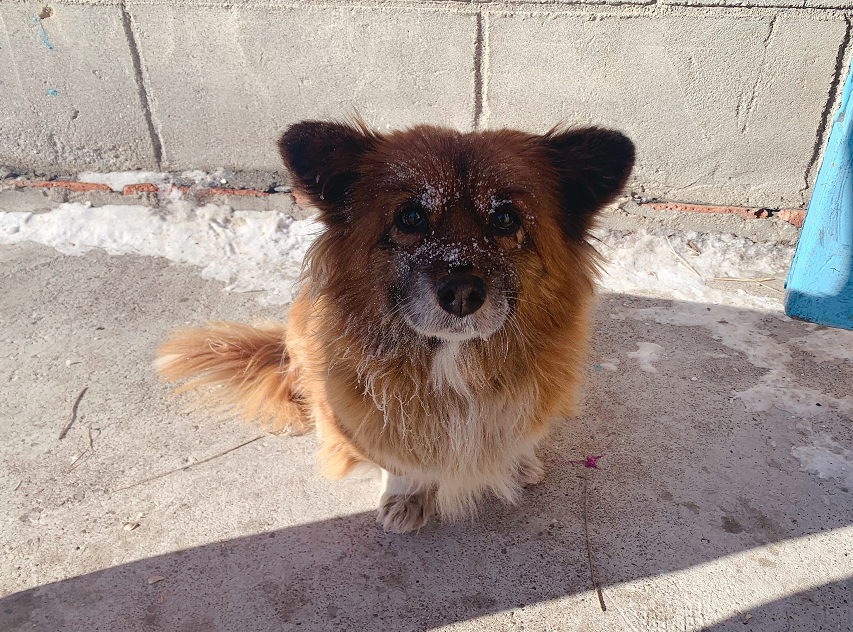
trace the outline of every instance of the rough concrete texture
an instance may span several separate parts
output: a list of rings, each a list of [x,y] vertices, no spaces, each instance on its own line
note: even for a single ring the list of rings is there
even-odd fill
[[[314,475],[315,436],[275,437],[187,406],[187,399],[173,398],[149,368],[155,347],[172,328],[209,319],[282,318],[284,308],[260,305],[253,294],[223,293],[224,283],[201,279],[199,269],[135,255],[110,257],[97,251],[75,258],[38,244],[0,245],[0,318],[4,351],[0,359],[0,630],[76,630],[392,630],[757,630],[769,632],[853,629],[853,398],[853,334],[790,320],[779,313],[620,294],[606,294],[600,300],[583,413],[559,425],[540,453],[548,468],[545,483],[528,490],[516,508],[488,502],[477,521],[450,525],[431,524],[416,535],[383,534],[373,523],[378,481],[369,476],[331,483]],[[601,612],[590,575],[584,522],[607,611]],[[588,455],[601,455],[598,470],[571,464]],[[84,388],[67,435],[58,438]]]
[[[0,212],[20,212],[43,213],[55,208],[58,204],[79,202],[93,207],[123,205],[146,205],[154,207],[159,205],[163,196],[159,193],[135,193],[130,195],[114,192],[101,191],[73,192],[60,189],[16,188],[4,190],[0,187]],[[262,212],[266,211],[279,210],[299,219],[309,216],[310,212],[302,209],[295,205],[290,194],[272,194],[261,197],[250,197],[234,195],[218,195],[214,197],[203,195],[203,191],[191,192],[189,196],[202,203],[213,200],[218,204],[231,206],[242,210]]]
[[[46,4],[0,2],[0,162],[39,168],[47,172],[92,168],[108,171],[113,169],[151,167],[156,161],[136,74],[133,52],[128,40],[122,8],[55,5],[50,14],[44,12]]]
[[[164,168],[229,168],[277,170],[281,163],[274,142],[287,125],[305,118],[346,117],[358,111],[371,126],[382,129],[425,122],[469,129],[474,119],[474,59],[476,16],[433,11],[373,10],[358,8],[279,8],[236,11],[232,8],[152,6],[141,5],[131,9],[157,127],[163,143]]]
[[[641,195],[680,200],[714,200],[718,203],[798,208],[806,201],[812,153],[836,69],[838,51],[847,30],[846,22],[795,16],[701,15],[635,16],[605,15],[495,16],[489,20],[488,119],[490,126],[517,125],[542,131],[560,119],[572,124],[606,124],[625,130],[638,146],[638,161],[631,190]]]
[[[680,211],[661,211],[648,208],[629,200],[621,203],[618,207],[606,209],[599,217],[600,226],[616,230],[657,229],[669,229],[688,232],[692,231],[703,233],[713,232],[734,234],[756,242],[769,241],[795,246],[801,230],[787,222],[777,218],[751,219],[743,219],[734,215],[684,212]]]

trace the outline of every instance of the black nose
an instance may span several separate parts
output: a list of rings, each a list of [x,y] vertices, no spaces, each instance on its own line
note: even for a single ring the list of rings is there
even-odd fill
[[[436,284],[436,296],[441,307],[447,312],[461,318],[477,311],[484,304],[486,297],[486,288],[482,279],[472,274],[462,273],[450,273],[440,278]]]

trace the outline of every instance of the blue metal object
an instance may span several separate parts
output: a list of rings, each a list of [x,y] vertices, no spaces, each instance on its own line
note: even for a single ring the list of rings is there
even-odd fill
[[[853,71],[848,75],[843,91],[841,105],[835,117],[792,262],[785,285],[785,311],[789,316],[824,325],[853,330],[853,101],[850,97],[853,90]]]

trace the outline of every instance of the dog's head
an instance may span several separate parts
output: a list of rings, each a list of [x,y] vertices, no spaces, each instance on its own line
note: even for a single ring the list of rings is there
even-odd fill
[[[426,126],[385,134],[373,132],[360,125],[308,121],[291,126],[278,143],[292,177],[294,190],[319,209],[326,228],[311,257],[311,276],[344,312],[362,320],[365,327],[388,322],[404,325],[421,338],[445,340],[486,339],[503,328],[514,313],[538,309],[548,314],[550,301],[589,280],[592,263],[585,241],[594,213],[619,193],[633,165],[634,149],[631,141],[619,132],[597,128],[556,130],[542,136],[507,130],[467,133]]]

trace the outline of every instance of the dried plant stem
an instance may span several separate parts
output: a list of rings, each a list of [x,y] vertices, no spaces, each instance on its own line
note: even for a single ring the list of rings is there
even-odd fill
[[[87,426],[88,440],[88,445],[77,457],[71,464],[65,473],[70,473],[75,467],[80,460],[88,453],[94,452],[93,441],[91,427]]]
[[[593,555],[589,533],[588,506],[588,477],[584,475],[584,501],[583,508],[585,532],[590,572],[592,583],[598,599],[602,612],[606,612],[607,609],[604,600],[602,590],[597,580],[593,560]]]
[[[89,446],[83,450],[71,464],[66,471],[66,473],[70,473],[75,467],[78,462],[90,451]]]
[[[671,252],[678,258],[679,262],[683,265],[695,276],[703,280],[718,281],[745,282],[756,283],[760,285],[765,282],[775,280],[775,277],[757,278],[758,279],[731,277],[708,277],[700,275],[690,263],[681,256],[674,248],[668,236],[665,236]]]
[[[142,480],[127,486],[115,489],[113,493],[129,489],[166,476],[206,463],[236,450],[259,440],[267,436],[265,433],[245,442],[216,454],[203,460],[192,463],[182,467],[176,468]]]

